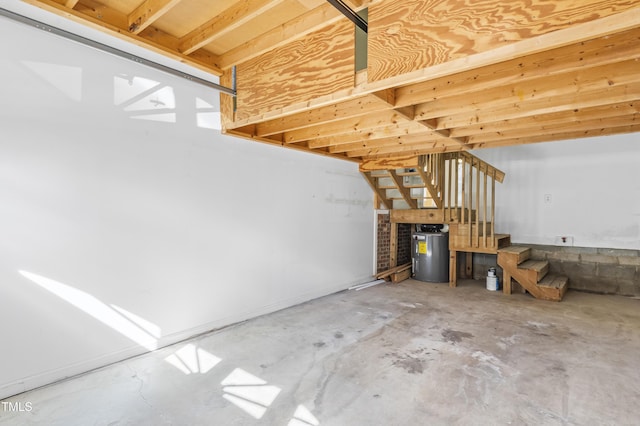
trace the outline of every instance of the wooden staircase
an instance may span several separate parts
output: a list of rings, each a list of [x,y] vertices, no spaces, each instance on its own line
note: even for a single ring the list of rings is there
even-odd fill
[[[533,296],[539,299],[554,301],[561,301],[568,288],[568,278],[564,276],[549,274],[549,261],[534,260],[530,259],[531,253],[531,248],[522,246],[514,245],[498,249],[497,263],[503,270],[503,290],[505,294],[511,294],[512,290],[512,278]]]
[[[470,252],[496,254],[498,249],[511,246],[510,234],[502,234],[494,233],[493,227],[493,223],[480,221],[477,225],[472,219],[471,223],[462,224],[456,223],[450,223],[449,228],[449,246],[450,250]]]

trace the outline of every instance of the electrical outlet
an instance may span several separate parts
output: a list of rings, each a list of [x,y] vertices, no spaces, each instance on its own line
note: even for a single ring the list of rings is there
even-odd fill
[[[552,198],[551,194],[544,194],[544,203],[547,204],[551,204],[552,200]]]
[[[574,244],[574,240],[572,236],[556,236],[555,239],[555,245],[562,246],[573,246]]]

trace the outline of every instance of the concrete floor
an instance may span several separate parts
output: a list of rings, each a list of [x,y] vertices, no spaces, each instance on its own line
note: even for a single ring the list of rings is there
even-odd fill
[[[523,294],[508,296],[486,290],[482,281],[463,281],[457,289],[410,280],[395,285],[383,284],[360,291],[342,292],[259,318],[9,399],[33,406],[31,412],[13,413],[0,410],[0,425],[353,425],[526,424],[625,425],[640,424],[640,300],[570,291],[561,303],[539,301]]]

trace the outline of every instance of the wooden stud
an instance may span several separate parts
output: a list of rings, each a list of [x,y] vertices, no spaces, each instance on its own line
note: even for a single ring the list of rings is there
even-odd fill
[[[496,182],[495,175],[495,170],[492,171],[491,188],[491,235],[492,247],[497,247],[497,242],[495,238],[495,191],[496,187],[495,182]]]
[[[449,285],[452,289],[457,286],[457,250],[449,250]]]
[[[392,180],[395,184],[403,199],[407,203],[411,209],[416,209],[417,205],[416,200],[411,198],[410,190],[404,186],[402,177],[399,177],[394,169],[389,169],[388,172]]]
[[[487,226],[488,205],[487,182],[487,174],[483,172],[483,247],[486,248],[487,246],[487,236],[488,238],[487,231],[488,233]]]
[[[473,253],[471,252],[465,252],[465,278],[470,279],[474,278],[473,277]]]
[[[507,295],[511,295],[512,293],[512,285],[511,287],[512,281],[511,276],[509,272],[505,269],[503,269],[503,293]]]
[[[377,178],[373,177],[370,172],[366,171],[365,172],[361,172],[361,174],[365,179],[372,189],[377,196],[379,201],[383,203],[387,209],[392,209],[393,207],[392,203],[386,196],[383,190],[378,187]]]
[[[398,223],[393,222],[391,223],[390,244],[390,257],[389,264],[391,268],[396,267],[397,265],[398,233]]]
[[[431,182],[431,177],[430,173],[425,172],[424,167],[418,167],[417,169],[426,189],[431,197],[435,203],[437,208],[442,208],[442,201],[439,197],[436,189]]]
[[[476,189],[475,194],[476,204],[475,206],[476,216],[474,242],[474,247],[479,247],[479,234],[480,226],[479,222],[481,210],[480,201],[481,197],[480,196],[480,168],[479,159],[477,160],[476,177]]]

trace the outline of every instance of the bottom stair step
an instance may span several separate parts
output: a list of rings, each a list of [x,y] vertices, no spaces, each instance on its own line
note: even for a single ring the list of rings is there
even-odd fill
[[[538,286],[543,287],[557,289],[561,289],[567,286],[568,282],[568,277],[564,276],[557,275],[551,274],[547,274],[541,281],[537,283]]]
[[[553,274],[549,274],[537,283],[537,291],[538,295],[536,297],[547,300],[556,301],[561,301],[568,288],[568,277]]]

